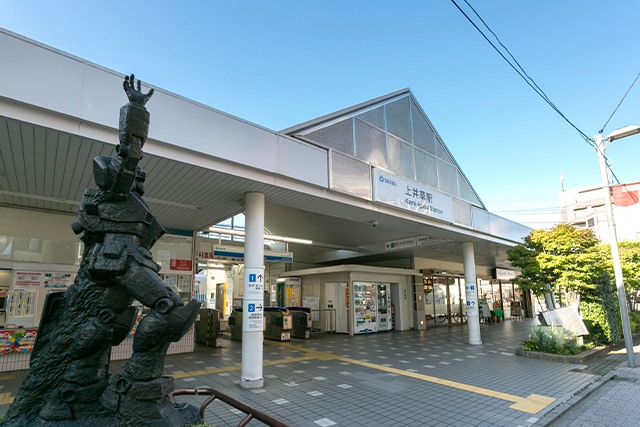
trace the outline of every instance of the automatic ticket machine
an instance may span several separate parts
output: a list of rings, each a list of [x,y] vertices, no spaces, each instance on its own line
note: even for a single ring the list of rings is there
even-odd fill
[[[291,324],[291,336],[295,338],[309,339],[312,326],[311,308],[307,307],[302,307],[299,306],[295,307],[288,307],[291,314],[292,323]]]
[[[196,343],[205,345],[211,347],[222,347],[222,337],[220,333],[220,327],[219,312],[217,309],[207,308],[201,308],[199,312],[199,319],[195,324],[195,339]]]
[[[279,341],[290,341],[292,322],[292,316],[289,310],[285,307],[265,307],[264,311],[266,327],[264,334],[264,338],[267,339]]]

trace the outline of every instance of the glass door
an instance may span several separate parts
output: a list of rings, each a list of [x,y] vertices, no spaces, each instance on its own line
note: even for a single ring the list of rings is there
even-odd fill
[[[433,284],[433,280],[430,278],[423,277],[424,291],[424,299],[425,321],[427,326],[435,326],[435,294]]]
[[[448,278],[440,277],[433,278],[434,300],[434,318],[436,326],[443,325],[450,325],[450,301],[448,291]]]
[[[463,324],[465,320],[463,310],[463,306],[462,289],[464,288],[464,284],[459,281],[462,279],[454,278],[448,278],[449,286],[448,292],[449,300],[450,324]]]

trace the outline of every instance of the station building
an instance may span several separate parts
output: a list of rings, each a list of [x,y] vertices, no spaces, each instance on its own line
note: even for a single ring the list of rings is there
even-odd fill
[[[507,318],[511,301],[521,302],[526,315],[529,300],[510,282],[516,273],[508,263],[506,252],[530,232],[530,228],[490,213],[454,158],[455,147],[450,151],[410,90],[404,89],[276,132],[142,82],[144,88],[156,89],[147,107],[151,115],[150,131],[140,167],[147,172],[145,200],[168,233],[154,246],[153,253],[165,282],[186,300],[195,296],[228,316],[234,304],[241,304],[245,194],[255,192],[264,194],[265,281],[269,286],[271,302],[278,303],[278,283],[288,285],[286,297],[333,313],[335,331],[346,333],[373,332],[382,311],[394,317],[388,329],[407,330],[465,323],[465,247],[473,247],[466,257],[475,268],[475,289]],[[93,187],[92,160],[95,156],[113,156],[118,142],[118,113],[127,100],[121,88],[124,75],[0,28],[0,182],[0,298],[0,340],[0,370],[25,369],[47,293],[66,289],[72,283],[83,249],[70,226],[86,187]],[[192,351],[193,333],[171,347],[169,353]],[[131,339],[114,349],[112,358],[126,358],[130,353]],[[389,297],[383,302],[379,290]]]

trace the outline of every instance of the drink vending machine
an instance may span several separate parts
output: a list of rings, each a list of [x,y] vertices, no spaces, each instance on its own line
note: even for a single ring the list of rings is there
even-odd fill
[[[377,332],[378,328],[376,305],[376,284],[367,282],[353,282],[353,297],[354,307],[353,330],[354,334]]]
[[[392,329],[390,287],[390,283],[376,283],[377,310],[378,326],[378,331],[387,331]]]

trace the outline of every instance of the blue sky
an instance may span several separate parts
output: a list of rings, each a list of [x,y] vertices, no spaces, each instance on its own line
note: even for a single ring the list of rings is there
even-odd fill
[[[573,128],[544,103],[498,55],[450,1],[264,1],[140,2],[103,1],[23,2],[0,0],[0,26],[9,30],[122,73],[134,73],[144,81],[273,130],[281,129],[409,86],[489,210],[535,227],[548,226],[549,215],[539,215],[541,209],[559,206],[560,172],[564,170],[566,188],[599,183],[598,157]],[[640,71],[640,4],[637,0],[489,1],[468,0],[559,109],[588,136],[596,135]],[[639,182],[640,135],[614,142],[606,153],[620,182]],[[628,124],[640,124],[640,83],[636,84],[605,130],[605,134]],[[521,215],[532,208],[538,215]],[[456,0],[470,14],[463,0]]]

